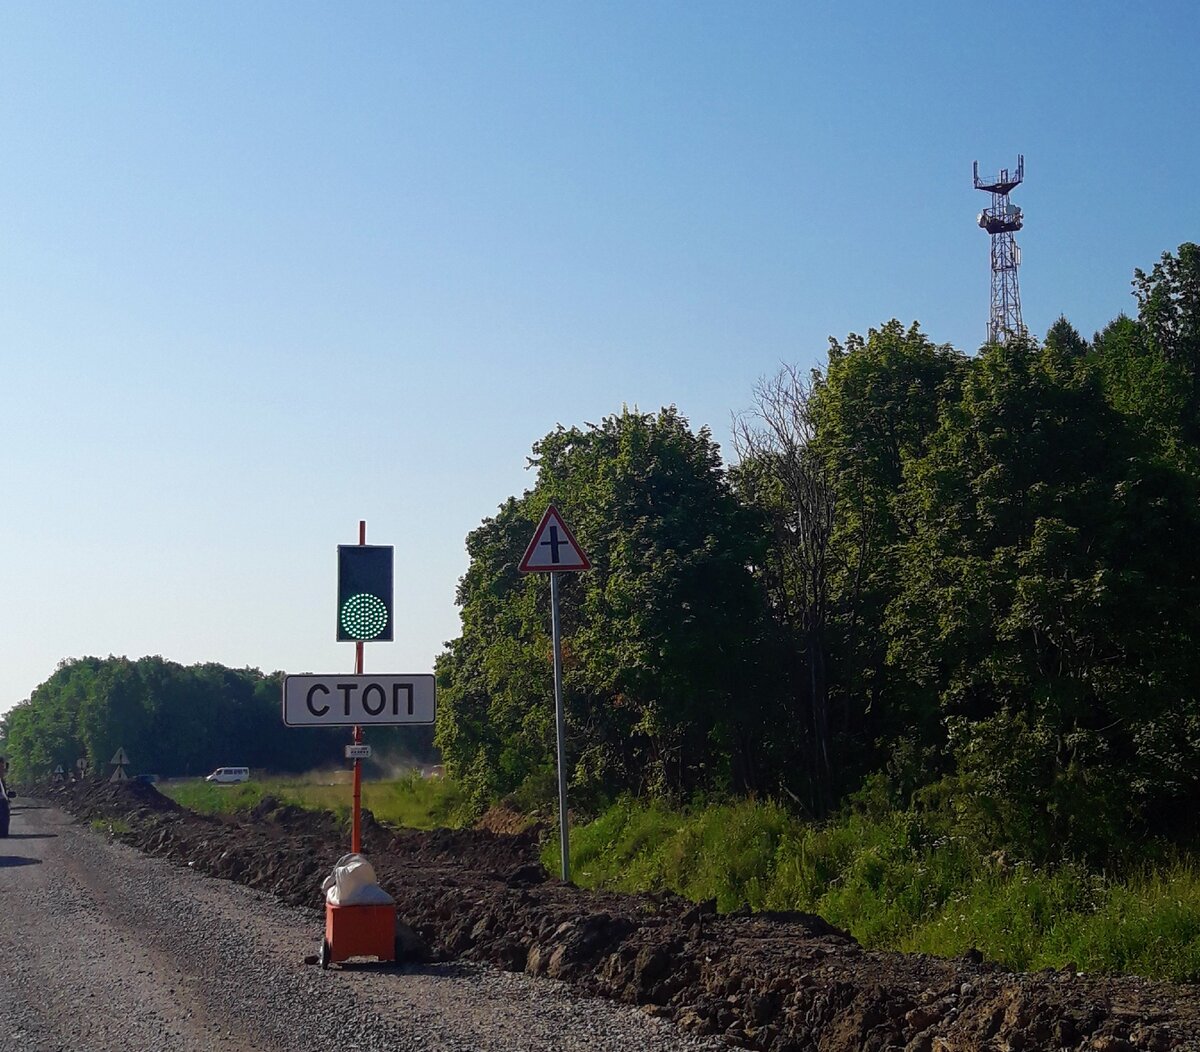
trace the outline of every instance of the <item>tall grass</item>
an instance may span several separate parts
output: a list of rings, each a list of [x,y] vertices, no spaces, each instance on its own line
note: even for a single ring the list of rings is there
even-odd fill
[[[160,792],[174,800],[182,806],[194,811],[207,814],[236,812],[253,808],[266,792],[265,783],[255,782],[227,785],[217,785],[198,780],[185,781],[159,782],[156,787]]]
[[[1157,869],[1143,868],[1120,874],[1095,874],[1073,865],[1039,869],[985,853],[933,816],[902,812],[870,815],[852,812],[824,825],[802,823],[771,802],[744,801],[679,811],[626,798],[611,807],[595,821],[571,831],[572,878],[582,886],[630,890],[669,889],[695,900],[714,898],[722,912],[746,905],[756,909],[795,909],[818,913],[854,934],[865,946],[954,956],[976,947],[988,958],[1020,971],[1074,964],[1080,970],[1184,981],[1200,980],[1200,859],[1184,856]],[[543,860],[552,872],[559,868],[556,839],[545,848]]]
[[[264,796],[272,796],[283,802],[310,809],[330,811],[343,818],[348,817],[352,806],[352,787],[348,784],[322,784],[301,778],[270,778],[233,785],[216,785],[202,781],[162,783],[158,788],[184,807],[203,813],[228,813],[252,809]],[[363,781],[361,804],[383,822],[418,829],[461,825],[466,816],[465,801],[456,784],[446,779],[425,779],[415,772],[398,779]]]

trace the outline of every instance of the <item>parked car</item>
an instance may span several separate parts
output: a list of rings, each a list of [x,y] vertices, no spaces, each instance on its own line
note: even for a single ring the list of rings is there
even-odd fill
[[[205,778],[206,782],[217,784],[228,784],[246,782],[249,778],[249,769],[245,767],[220,767]]]
[[[7,837],[9,833],[10,822],[11,818],[10,799],[16,796],[16,793],[8,790],[4,783],[2,778],[0,778],[0,837]]]

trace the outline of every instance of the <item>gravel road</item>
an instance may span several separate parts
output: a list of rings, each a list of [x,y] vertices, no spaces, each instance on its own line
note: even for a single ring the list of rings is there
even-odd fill
[[[685,1052],[728,1048],[722,1041],[688,1037],[668,1023],[614,1003],[574,996],[563,984],[479,966],[447,965],[322,970],[302,963],[320,939],[321,917],[316,911],[287,907],[259,892],[148,858],[50,806],[19,799],[13,813],[12,834],[0,847],[0,1050],[79,1052],[174,1050],[189,1052],[374,1050],[438,1052],[629,1052]]]

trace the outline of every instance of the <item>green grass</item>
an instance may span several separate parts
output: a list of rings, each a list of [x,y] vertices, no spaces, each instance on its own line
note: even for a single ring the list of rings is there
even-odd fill
[[[1076,964],[1081,970],[1188,981],[1200,979],[1200,866],[1194,860],[1172,864],[1161,872],[1136,872],[1120,880],[1087,874],[1072,866],[1041,873],[1022,867],[1006,877],[978,881],[904,942],[903,948],[939,953],[957,953],[974,944],[1010,966],[1026,970]]]
[[[269,783],[256,781],[231,785],[216,785],[199,780],[160,782],[155,788],[188,809],[204,814],[227,813],[251,809],[269,791],[265,786]]]
[[[950,831],[939,816],[894,812],[871,816],[852,812],[823,825],[802,823],[771,802],[745,801],[674,812],[656,803],[622,800],[591,823],[571,830],[572,878],[582,886],[629,890],[669,889],[695,900],[714,898],[722,912],[748,905],[756,909],[796,909],[814,912],[850,931],[867,947],[955,956],[976,947],[989,959],[1019,971],[1075,964],[1080,970],[1182,981],[1200,980],[1200,860],[1185,856],[1159,867],[1103,876],[1070,864],[1041,870],[984,852]],[[559,868],[557,837],[544,850],[543,861],[553,873]]]
[[[184,807],[202,813],[227,813],[250,810],[265,796],[273,796],[283,802],[314,810],[328,810],[344,818],[349,816],[352,803],[351,784],[328,785],[301,778],[270,778],[233,785],[215,785],[201,781],[161,783],[158,788]],[[379,821],[419,829],[461,825],[464,818],[464,800],[456,785],[446,779],[425,779],[415,774],[388,781],[364,780],[362,788],[362,806],[370,810]]]

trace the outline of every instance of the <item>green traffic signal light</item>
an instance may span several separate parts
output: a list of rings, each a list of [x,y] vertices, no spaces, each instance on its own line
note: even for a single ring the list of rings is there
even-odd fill
[[[342,606],[340,614],[341,625],[346,634],[358,640],[367,640],[376,638],[388,625],[388,612],[386,604],[377,596],[369,593],[360,593],[349,598]]]
[[[337,641],[389,641],[394,638],[393,619],[393,548],[389,546],[367,545],[338,545]]]

